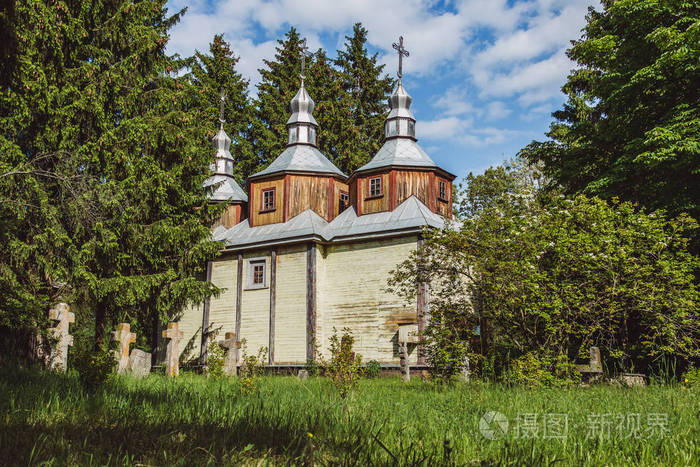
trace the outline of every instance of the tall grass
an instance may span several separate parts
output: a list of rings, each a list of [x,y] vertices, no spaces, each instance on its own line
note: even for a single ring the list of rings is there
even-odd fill
[[[184,375],[175,380],[153,375],[141,381],[125,377],[115,378],[95,393],[85,393],[74,376],[64,376],[39,371],[4,368],[0,380],[0,454],[5,465],[48,464],[139,464],[162,465],[222,464],[261,464],[420,465],[694,465],[700,437],[698,394],[677,386],[655,386],[633,389],[603,386],[573,389],[522,389],[473,383],[441,388],[418,380],[404,385],[397,379],[362,380],[347,403],[340,399],[331,385],[321,377],[301,381],[291,377],[264,377],[254,394],[244,394],[235,380]],[[512,422],[524,414],[562,413],[568,416],[568,433],[564,439],[522,439],[511,427],[503,439],[487,440],[479,430],[479,419],[490,410],[501,412]],[[664,437],[650,436],[637,439],[611,430],[611,436],[589,436],[588,414],[622,414],[639,413],[643,422],[649,413],[668,414],[668,431]]]

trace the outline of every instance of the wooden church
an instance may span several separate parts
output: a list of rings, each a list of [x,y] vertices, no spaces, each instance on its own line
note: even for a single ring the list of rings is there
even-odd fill
[[[423,227],[441,228],[452,213],[452,182],[455,176],[437,166],[416,142],[415,119],[410,109],[411,98],[402,85],[400,64],[398,85],[389,99],[390,111],[386,118],[383,146],[366,165],[346,176],[317,149],[318,125],[313,115],[314,102],[305,88],[302,74],[301,87],[290,103],[287,147],[267,168],[247,178],[247,195],[233,178],[233,158],[229,151],[231,140],[221,128],[212,141],[215,149],[214,173],[204,185],[215,185],[211,200],[227,204],[227,210],[213,230],[213,237],[223,243],[222,255],[207,266],[208,280],[225,291],[218,297],[186,310],[180,319],[180,326],[187,340],[196,339],[201,346],[193,351],[205,359],[208,332],[218,328],[220,336],[233,331],[239,340],[245,339],[249,353],[255,353],[262,345],[269,349],[269,365],[278,367],[301,366],[321,354],[327,356],[328,341],[334,330],[350,329],[355,338],[355,349],[365,360],[378,360],[386,369],[399,365],[399,336],[414,335],[425,326],[429,317],[429,287],[419,287],[417,301],[413,304],[385,291],[390,272],[420,245]],[[411,365],[424,365],[417,345],[410,345],[408,358]]]

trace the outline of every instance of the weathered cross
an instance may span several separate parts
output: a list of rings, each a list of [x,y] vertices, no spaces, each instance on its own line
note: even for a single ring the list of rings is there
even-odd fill
[[[301,67],[301,72],[300,77],[302,81],[302,84],[305,79],[305,67],[307,54],[307,50],[306,39],[303,39],[301,42],[300,49],[302,58]]]
[[[171,377],[179,376],[179,342],[182,338],[184,334],[182,331],[179,331],[179,324],[176,322],[170,322],[167,330],[162,331],[162,337],[165,338],[170,339],[167,346],[166,355],[166,376]]]
[[[404,48],[403,43],[403,38],[401,35],[398,43],[393,43],[392,47],[398,52],[399,60],[399,65],[397,75],[400,81],[402,77],[402,60],[404,56],[407,57],[409,56],[409,52]]]
[[[50,365],[53,369],[60,371],[65,372],[67,368],[68,352],[68,347],[73,345],[73,336],[69,334],[69,324],[75,322],[75,317],[74,313],[70,312],[70,306],[65,303],[58,303],[55,307],[49,310],[49,319],[58,321],[57,325],[49,330],[58,341],[56,346],[52,351]]]
[[[223,129],[223,124],[225,123],[224,114],[224,108],[226,97],[226,93],[224,89],[222,88],[220,92],[220,115],[219,122],[220,120],[221,129]]]
[[[240,342],[236,340],[236,334],[232,332],[227,332],[225,335],[225,340],[220,341],[219,344],[223,347],[227,349],[225,356],[223,370],[225,375],[232,376],[236,376],[237,366],[238,366],[237,349],[240,348]]]
[[[117,373],[120,374],[127,370],[129,363],[129,348],[130,344],[135,343],[136,337],[135,333],[130,332],[130,323],[119,323],[117,330],[112,332],[112,341],[119,341],[119,349],[115,351],[115,358],[117,361]]]

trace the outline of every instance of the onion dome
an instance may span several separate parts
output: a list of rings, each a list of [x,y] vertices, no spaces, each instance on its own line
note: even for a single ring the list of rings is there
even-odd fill
[[[318,124],[313,115],[314,106],[314,102],[307,92],[304,86],[303,79],[299,90],[290,103],[290,111],[292,112],[286,124],[288,131],[288,145],[297,144],[308,144],[316,146]]]

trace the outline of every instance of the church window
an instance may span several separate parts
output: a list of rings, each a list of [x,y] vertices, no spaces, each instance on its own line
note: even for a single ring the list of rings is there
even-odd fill
[[[316,143],[316,131],[313,127],[309,127],[309,143],[315,145]]]
[[[381,177],[375,177],[369,179],[369,191],[370,197],[378,197],[382,195]]]
[[[439,193],[438,198],[442,200],[447,200],[446,189],[446,182],[442,181],[439,181]]]
[[[247,288],[262,288],[266,287],[266,258],[252,258],[248,260],[248,273]]]
[[[272,189],[262,190],[262,205],[261,210],[262,212],[271,211],[275,209],[275,190],[273,187]]]
[[[342,191],[340,192],[339,207],[339,213],[343,212],[349,205],[349,194],[346,192]]]

